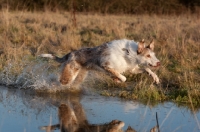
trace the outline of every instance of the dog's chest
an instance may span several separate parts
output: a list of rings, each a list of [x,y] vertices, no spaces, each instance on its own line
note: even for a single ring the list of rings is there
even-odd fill
[[[123,57],[118,57],[117,56],[116,61],[112,61],[111,59],[112,64],[111,62],[113,68],[117,70],[118,72],[123,73],[131,69],[132,69],[132,67],[131,63],[127,62],[127,60]]]
[[[112,68],[113,68],[119,72],[122,73],[130,70],[137,65],[135,61],[136,59],[136,52],[130,48],[129,49],[130,44],[135,45],[135,43],[131,43],[128,41],[116,41],[112,42],[109,46],[109,55],[104,59],[108,59],[106,60],[109,61],[111,69]],[[128,54],[126,50],[123,49],[126,49],[130,51]]]

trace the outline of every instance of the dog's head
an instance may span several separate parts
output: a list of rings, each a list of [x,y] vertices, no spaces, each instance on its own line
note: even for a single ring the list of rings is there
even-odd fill
[[[137,53],[137,58],[138,58],[137,60],[139,64],[140,65],[145,66],[156,67],[160,66],[160,61],[157,59],[153,50],[154,50],[154,41],[152,40],[150,44],[147,46],[145,46],[145,43],[143,39],[142,42],[141,40],[138,44]]]

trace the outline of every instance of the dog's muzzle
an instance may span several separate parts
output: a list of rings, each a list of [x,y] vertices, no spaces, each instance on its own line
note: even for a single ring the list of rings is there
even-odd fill
[[[149,64],[149,66],[154,67],[158,67],[162,64],[159,62],[157,62],[156,65]]]

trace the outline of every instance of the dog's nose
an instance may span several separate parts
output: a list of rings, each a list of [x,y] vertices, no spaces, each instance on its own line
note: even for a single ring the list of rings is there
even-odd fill
[[[157,66],[160,66],[162,64],[159,62],[157,62]]]

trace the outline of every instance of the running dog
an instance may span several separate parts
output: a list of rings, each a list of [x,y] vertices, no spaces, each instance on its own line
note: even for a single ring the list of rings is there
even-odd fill
[[[157,75],[153,72],[152,72],[151,68],[160,67],[160,61],[156,57],[154,51],[153,53],[154,47],[154,41],[152,40],[150,44],[146,47],[144,40],[140,41],[138,43],[132,40],[122,39],[124,40],[116,40],[109,42],[103,44],[99,46],[91,48],[83,48],[79,50],[73,51],[60,58],[51,54],[41,54],[40,57],[45,57],[53,59],[58,62],[64,64],[60,78],[61,84],[66,85],[71,85],[75,81],[82,82],[84,79],[86,74],[89,70],[93,70],[102,71],[109,73],[114,77],[116,81],[125,82],[127,78],[122,73],[129,72],[135,74],[139,73],[146,72],[151,76],[156,84],[159,84],[159,79]]]

